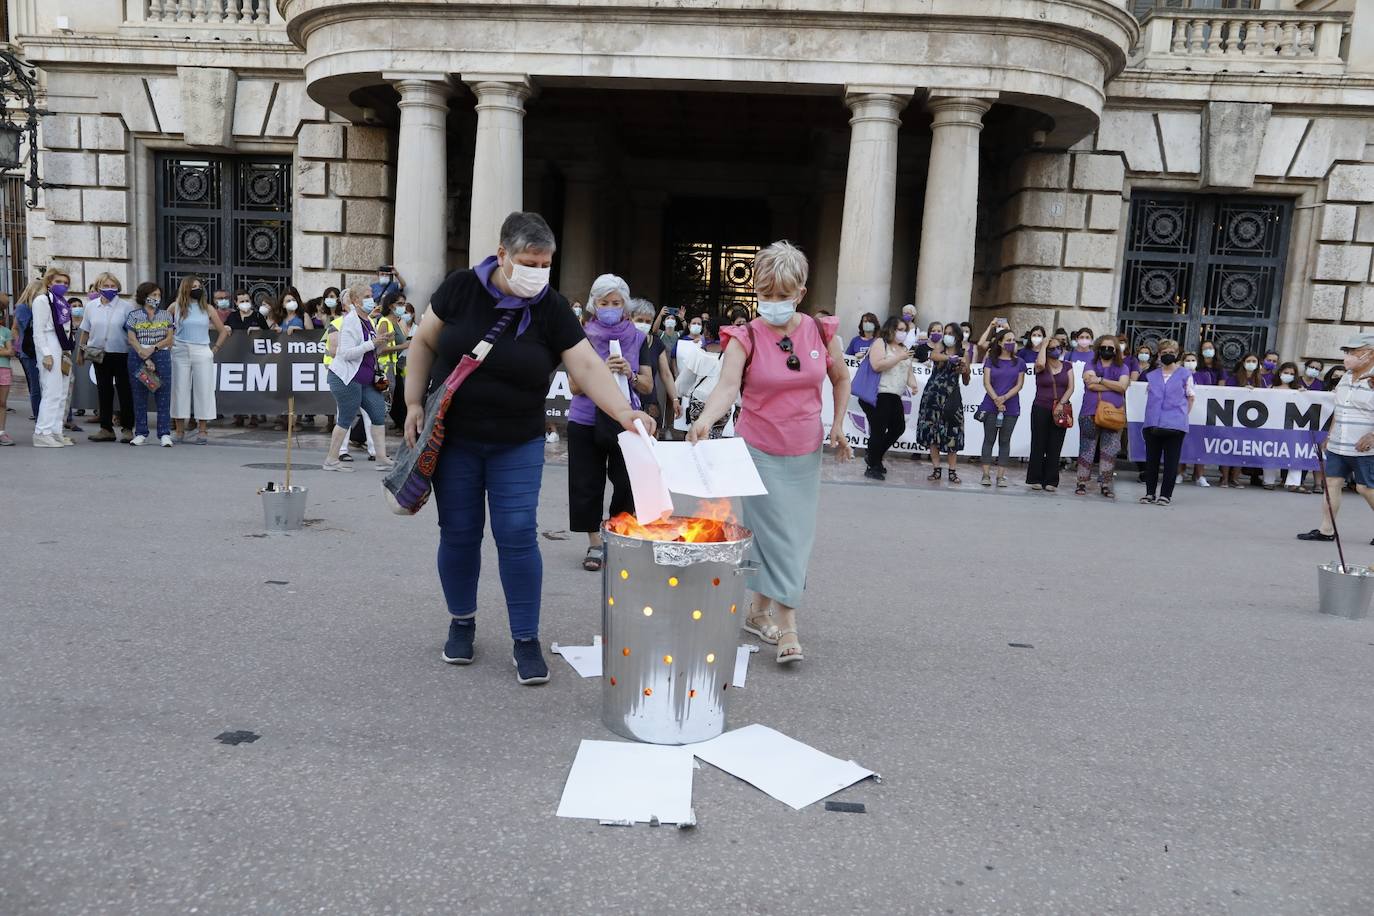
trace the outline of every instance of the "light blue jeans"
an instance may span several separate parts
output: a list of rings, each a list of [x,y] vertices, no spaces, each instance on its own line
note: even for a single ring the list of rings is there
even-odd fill
[[[381,425],[385,422],[387,409],[384,396],[371,385],[355,381],[346,383],[333,371],[327,373],[330,390],[336,401],[336,426],[346,429],[352,426],[361,408],[367,415],[373,427]]]

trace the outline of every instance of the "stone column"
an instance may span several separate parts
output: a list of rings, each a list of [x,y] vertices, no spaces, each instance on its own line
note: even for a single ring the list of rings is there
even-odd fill
[[[840,327],[848,334],[857,326],[860,315],[871,311],[881,318],[889,314],[897,176],[898,132],[901,125],[901,112],[915,92],[910,88],[847,87],[845,102],[852,112],[850,142],[836,283],[834,312],[840,319]]]
[[[497,251],[501,223],[512,212],[523,208],[523,122],[525,101],[531,94],[531,83],[526,75],[465,74],[464,79],[476,96],[477,129],[473,165],[473,185],[470,230],[470,258],[476,263]]]
[[[400,120],[396,178],[396,195],[393,240],[393,260],[397,270],[406,282],[407,299],[421,312],[428,307],[429,298],[445,277],[447,269],[447,118],[450,87],[445,79],[407,77],[395,80],[394,85],[400,95]]]
[[[957,322],[969,318],[975,257],[975,239],[979,169],[979,140],[983,116],[991,107],[992,99],[962,96],[932,96],[926,104],[933,115],[932,141],[925,196],[915,296],[918,323],[923,327],[932,321]]]
[[[572,302],[585,302],[601,261],[599,206],[600,200],[596,175],[592,169],[576,166],[565,167],[564,217],[558,244],[560,291]]]

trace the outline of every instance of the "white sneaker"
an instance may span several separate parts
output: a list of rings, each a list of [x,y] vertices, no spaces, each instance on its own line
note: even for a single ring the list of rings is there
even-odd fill
[[[33,435],[33,447],[38,448],[62,448],[64,443],[50,435],[41,434]]]
[[[325,471],[342,472],[348,472],[350,473],[354,471],[353,467],[336,460],[337,461],[326,461],[321,465],[321,469]]]
[[[147,435],[135,435],[129,444],[132,446],[142,446],[147,440]]]
[[[64,435],[60,437],[60,445],[64,447],[71,446],[75,446],[76,444],[74,440],[70,437]]]
[[[546,434],[545,440],[547,444],[555,444],[560,441],[559,434],[555,431],[551,431]]]
[[[1198,487],[1209,488],[1211,485],[1208,480],[1205,476],[1198,477],[1196,482]]]
[[[159,440],[162,447],[166,448],[170,448],[174,446],[174,441],[170,435],[163,435]]]

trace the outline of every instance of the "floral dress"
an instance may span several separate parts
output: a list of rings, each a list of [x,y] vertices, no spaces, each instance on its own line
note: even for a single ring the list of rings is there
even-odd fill
[[[936,363],[929,380],[922,394],[919,406],[916,441],[920,449],[935,449],[941,452],[956,453],[964,448],[964,416],[962,408],[962,395],[960,389],[962,373],[960,365],[945,361]],[[956,421],[950,422],[946,415],[947,405],[952,398],[958,400],[960,407]]]

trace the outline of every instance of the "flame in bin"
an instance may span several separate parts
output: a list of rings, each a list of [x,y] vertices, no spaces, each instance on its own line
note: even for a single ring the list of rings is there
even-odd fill
[[[648,540],[693,543],[720,543],[727,540],[725,525],[734,523],[728,499],[701,502],[696,517],[674,517],[647,525],[641,523],[630,513],[621,513],[608,521],[608,530],[619,535]]]

